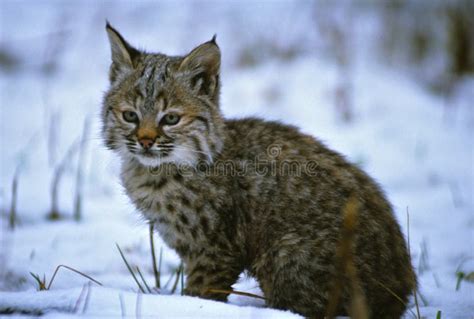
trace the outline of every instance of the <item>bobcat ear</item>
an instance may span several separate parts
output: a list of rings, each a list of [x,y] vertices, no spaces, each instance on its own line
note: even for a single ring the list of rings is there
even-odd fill
[[[211,40],[198,46],[194,49],[186,56],[185,56],[178,69],[178,71],[187,73],[191,76],[190,80],[191,88],[201,94],[208,95],[213,98],[218,88],[218,83],[220,68],[220,61],[221,59],[220,50],[216,42],[216,35]]]
[[[112,64],[110,72],[110,79],[113,83],[119,74],[131,70],[134,66],[134,62],[140,54],[140,52],[129,44],[125,40],[120,34],[120,33],[111,26],[107,20],[106,25],[106,29],[110,43],[112,60]]]

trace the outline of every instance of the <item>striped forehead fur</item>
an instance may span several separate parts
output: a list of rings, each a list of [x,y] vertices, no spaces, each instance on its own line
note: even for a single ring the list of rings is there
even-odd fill
[[[136,83],[136,88],[139,93],[145,100],[143,105],[145,110],[149,111],[153,110],[158,99],[161,104],[163,98],[160,99],[159,97],[162,92],[168,77],[168,60],[164,57],[159,58],[153,57],[146,62],[142,72]]]

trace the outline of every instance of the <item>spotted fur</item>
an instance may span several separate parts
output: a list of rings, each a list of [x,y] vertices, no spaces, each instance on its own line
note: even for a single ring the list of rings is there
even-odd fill
[[[340,239],[344,205],[351,196],[357,199],[359,208],[355,238],[353,243],[354,259],[360,281],[372,318],[398,318],[405,312],[408,297],[417,284],[404,239],[391,207],[378,185],[361,170],[311,136],[300,133],[297,128],[253,118],[234,120],[225,120],[219,109],[219,81],[220,53],[215,38],[197,47],[185,56],[175,57],[138,51],[128,44],[116,30],[106,25],[112,49],[111,86],[103,101],[103,134],[106,145],[120,156],[122,163],[121,179],[126,192],[137,208],[158,230],[164,241],[180,255],[186,267],[186,294],[225,301],[228,295],[209,291],[213,289],[229,290],[244,269],[258,279],[269,307],[288,309],[306,316],[322,317],[325,313],[332,284],[337,279],[335,253]],[[153,146],[146,155],[138,141],[140,133],[155,137]],[[297,175],[273,169],[284,163],[292,163],[305,169]],[[172,111],[179,113],[180,121],[174,126],[162,124],[163,116]],[[340,304],[340,314],[347,313],[350,295],[348,282]],[[136,111],[139,120],[136,124],[123,121],[124,110]]]

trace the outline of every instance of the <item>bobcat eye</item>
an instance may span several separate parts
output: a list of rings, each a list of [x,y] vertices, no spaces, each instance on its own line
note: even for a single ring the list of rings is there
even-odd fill
[[[138,116],[136,112],[130,111],[124,111],[123,113],[123,117],[125,121],[133,123],[137,123],[138,121]]]
[[[163,121],[163,124],[168,125],[174,125],[178,123],[180,119],[180,116],[174,113],[170,113],[165,115],[162,121]]]

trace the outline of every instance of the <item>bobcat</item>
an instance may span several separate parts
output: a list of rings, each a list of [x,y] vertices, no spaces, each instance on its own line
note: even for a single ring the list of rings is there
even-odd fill
[[[301,133],[295,127],[253,118],[230,120],[224,118],[219,108],[220,80],[220,51],[215,38],[198,46],[185,56],[171,56],[140,51],[131,46],[108,22],[106,28],[111,47],[110,88],[105,94],[102,113],[104,141],[107,147],[117,153],[121,160],[121,179],[127,194],[138,210],[154,225],[165,242],[179,254],[185,266],[186,281],[185,294],[224,301],[241,272],[246,271],[258,280],[268,306],[292,311],[309,317],[323,317],[330,302],[332,288],[338,277],[343,276],[337,314],[348,314],[350,301],[349,277],[338,272],[336,254],[343,229],[344,207],[350,198],[355,198],[358,204],[357,223],[351,247],[360,287],[372,318],[399,318],[405,311],[409,296],[416,287],[416,279],[404,239],[391,207],[378,185],[362,171],[312,137]]]

